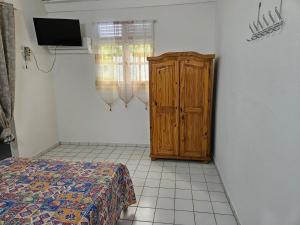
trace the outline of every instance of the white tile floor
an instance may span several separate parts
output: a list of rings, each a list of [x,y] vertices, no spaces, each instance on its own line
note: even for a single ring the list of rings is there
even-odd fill
[[[94,146],[72,145],[61,145],[41,156],[41,158],[48,158],[70,160],[100,161],[105,160],[126,164],[130,172],[134,185],[138,203],[128,208],[127,212],[122,214],[118,225],[164,225],[168,224],[185,225],[237,225],[217,172],[213,164],[202,164],[198,162],[184,161],[174,161],[166,160],[150,161],[149,154],[150,151],[148,147],[134,146],[128,146],[100,145]]]

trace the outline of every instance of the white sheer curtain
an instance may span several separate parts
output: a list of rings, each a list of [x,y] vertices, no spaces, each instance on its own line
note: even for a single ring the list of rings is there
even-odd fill
[[[95,26],[95,36],[93,39],[93,48],[96,55],[97,74],[96,87],[105,102],[110,106],[110,111],[112,106],[119,98],[124,102],[126,107],[131,100],[136,97],[145,104],[147,109],[149,98],[149,68],[147,60],[147,57],[153,55],[153,44],[154,40],[153,21],[125,21],[123,22],[113,22],[97,23]]]

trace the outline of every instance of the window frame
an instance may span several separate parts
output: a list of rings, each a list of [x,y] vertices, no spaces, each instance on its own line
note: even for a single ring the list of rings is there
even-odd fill
[[[149,81],[149,65],[146,57],[138,57],[139,63],[132,62],[130,54],[135,52],[130,50],[130,45],[136,46],[137,45],[147,45],[147,48],[151,54],[148,55],[152,55],[154,50],[154,42],[152,34],[150,39],[148,35],[145,39],[141,38],[137,38],[136,41],[131,41],[134,39],[129,33],[126,29],[126,24],[135,23],[131,21],[128,22],[115,22],[109,23],[105,22],[97,24],[97,29],[102,42],[98,47],[98,54],[100,55],[99,59],[100,71],[102,62],[101,61],[101,52],[102,52],[101,48],[106,45],[105,42],[107,42],[107,46],[113,46],[111,43],[113,39],[115,42],[115,46],[120,46],[122,53],[122,59],[120,65],[122,65],[121,79],[126,79],[125,76],[130,76],[130,80],[138,82],[142,85],[147,85]],[[113,36],[113,35],[105,37],[101,37],[101,26],[105,26],[106,24],[109,25],[114,26],[118,24],[122,24],[119,29],[120,36]],[[138,69],[138,74],[142,74],[143,72],[147,75],[142,79],[138,79],[138,76],[130,72],[130,66],[135,64]],[[107,80],[105,81],[116,82],[120,81],[120,77],[118,80],[113,74],[111,80]],[[107,65],[117,65],[112,58],[111,63],[104,63]],[[146,52],[146,48],[144,47],[143,51]],[[114,57],[113,53],[112,51],[111,56]],[[144,65],[144,71],[141,69]],[[105,76],[102,75],[104,79]],[[143,54],[146,55],[148,54]]]

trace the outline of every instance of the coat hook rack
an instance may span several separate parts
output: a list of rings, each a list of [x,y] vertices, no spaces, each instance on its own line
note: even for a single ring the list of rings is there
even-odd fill
[[[282,2],[283,0],[280,1],[280,6],[279,11],[277,5],[275,8],[273,14],[271,10],[268,11],[268,13],[269,21],[263,13],[262,18],[261,20],[261,5],[262,7],[261,1],[259,4],[257,21],[249,24],[249,28],[252,34],[252,35],[249,40],[248,38],[247,41],[250,42],[256,40],[276,31],[279,31],[282,27],[284,23],[284,21],[282,15]]]

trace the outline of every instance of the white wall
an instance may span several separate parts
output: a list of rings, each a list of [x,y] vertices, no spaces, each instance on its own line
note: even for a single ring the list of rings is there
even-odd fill
[[[300,153],[299,149],[300,143],[299,135],[300,131],[300,73],[300,13],[300,2],[296,0],[289,0],[283,1],[283,15],[286,20],[286,24],[281,32],[251,43],[245,42],[250,34],[248,26],[250,20],[255,20],[257,16],[258,1],[249,0],[222,0],[217,3],[219,51],[216,132],[216,144],[215,161],[234,207],[242,225],[300,225]],[[265,13],[281,1],[264,0],[262,10]]]
[[[144,105],[140,102],[136,100],[130,103],[127,110],[121,101],[113,107],[113,111],[111,113],[95,90],[95,77],[96,73],[95,69],[94,58],[92,55],[73,55],[59,55],[58,58],[54,76],[54,82],[59,133],[60,141],[69,142],[100,142],[149,144],[149,112],[144,110]],[[50,13],[48,17],[74,18],[78,18],[85,27],[84,32],[88,36],[90,36],[93,22],[103,21],[153,19],[157,21],[155,25],[155,49],[157,54],[169,51],[186,51],[190,50],[197,51],[204,53],[213,53],[215,49],[215,2],[189,4],[115,9],[110,9],[91,11],[86,11],[66,12],[70,9],[60,7],[57,3],[57,11],[62,10],[63,12]],[[67,4],[72,9],[73,4]],[[87,8],[89,3],[85,3]]]
[[[44,68],[49,66],[50,57],[47,51],[42,48],[37,46],[32,17],[37,16],[47,16],[43,4],[38,0],[28,0],[24,1],[20,0],[11,0],[10,2],[14,4],[17,9],[15,12],[16,26],[16,48],[17,52],[16,57],[16,91],[15,114],[19,151],[20,156],[25,157],[31,157],[52,146],[58,142],[57,125],[54,100],[53,78],[53,74],[45,74],[38,72],[32,61],[28,64],[29,68],[25,70],[22,54],[21,46],[28,46],[32,48],[36,55],[40,64]]]

